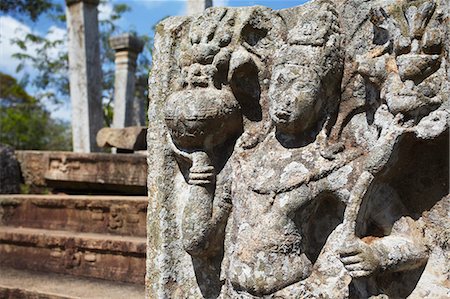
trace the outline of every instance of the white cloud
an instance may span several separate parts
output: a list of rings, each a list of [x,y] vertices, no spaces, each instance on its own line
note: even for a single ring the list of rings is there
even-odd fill
[[[50,113],[52,117],[52,118],[59,119],[65,121],[70,121],[71,119],[71,105],[70,101],[65,102],[61,104],[56,105],[50,101],[44,103],[46,107]]]
[[[20,62],[12,57],[13,53],[22,52],[22,51],[16,44],[12,44],[11,40],[17,38],[23,38],[27,34],[32,33],[31,28],[17,20],[12,17],[8,16],[0,16],[0,70],[9,74],[15,75],[16,71],[16,68],[19,63]],[[31,53],[36,50],[29,47],[26,52]]]
[[[98,17],[99,21],[109,20],[113,12],[113,6],[111,3],[107,2],[102,2],[98,7],[99,13]]]
[[[28,44],[26,50],[23,50],[11,41],[16,38],[23,39],[28,33],[33,33],[39,35],[43,35],[38,32],[34,31],[27,25],[10,16],[0,16],[0,71],[14,75],[16,72],[16,68],[20,61],[12,57],[14,53],[24,53],[33,56],[36,54],[36,46],[32,44]],[[57,53],[66,47],[66,38],[67,30],[56,26],[51,26],[45,36],[48,40],[53,41],[60,39],[64,39],[64,43],[51,50],[48,55],[51,57],[56,57]],[[25,71],[32,75],[35,71],[28,65],[25,66]]]
[[[43,36],[38,32],[33,30],[25,24],[10,16],[0,16],[0,71],[9,74],[18,79],[21,79],[21,75],[16,73],[16,69],[20,61],[11,56],[15,53],[24,53],[32,56],[36,55],[36,47],[32,44],[27,45],[27,47],[25,51],[21,49],[15,44],[13,44],[11,40],[16,38],[23,39],[27,34],[32,33]],[[52,49],[48,53],[49,56],[55,58],[60,51],[64,51],[67,46],[67,30],[56,26],[51,26],[44,37],[51,41],[62,40],[65,42]],[[51,113],[53,117],[59,118],[65,120],[70,120],[70,104],[67,104],[56,106],[47,101],[44,100],[44,104]],[[32,77],[36,74],[36,70],[30,65],[25,65],[24,72],[28,73]],[[36,92],[35,88],[31,85],[26,88],[30,94],[35,94]]]
[[[60,44],[55,47],[50,49],[47,54],[50,58],[54,59],[54,58],[58,57],[58,53],[59,53],[66,50],[67,48],[67,30],[53,25],[48,29],[48,31],[45,37],[50,41],[63,40],[63,43]]]

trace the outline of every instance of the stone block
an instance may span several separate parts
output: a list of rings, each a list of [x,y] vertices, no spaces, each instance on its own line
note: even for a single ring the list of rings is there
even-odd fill
[[[135,151],[146,150],[147,148],[146,138],[147,130],[145,127],[141,127],[135,126],[137,127],[115,128],[103,128],[98,132],[97,137],[97,145],[100,147],[113,147],[124,150]]]
[[[17,151],[16,153],[24,179],[26,184],[43,187],[45,186],[69,192],[79,192],[84,191],[104,193],[146,194],[146,156],[138,154],[126,154],[86,153],[61,152],[41,151]]]
[[[66,230],[76,232],[85,232],[142,237],[146,237],[146,222],[147,198],[142,196],[104,196],[82,195],[0,195],[0,225],[16,227],[23,227],[53,230]]]
[[[62,231],[27,228],[0,227],[0,266],[13,268],[66,274],[139,284],[143,284],[145,272],[145,257],[146,239],[136,237],[104,235],[89,233],[78,233]]]

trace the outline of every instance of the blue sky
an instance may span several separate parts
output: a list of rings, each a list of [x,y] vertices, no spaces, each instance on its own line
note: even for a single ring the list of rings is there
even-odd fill
[[[106,18],[111,14],[113,3],[124,3],[131,7],[131,11],[124,14],[122,18],[119,20],[118,25],[125,31],[134,30],[140,35],[148,35],[153,36],[152,26],[166,16],[184,15],[186,11],[186,0],[111,0],[104,3],[99,6],[99,18]],[[42,17],[36,22],[24,19],[18,19],[17,16],[11,15],[0,14],[0,71],[16,77],[20,79],[22,74],[16,74],[15,68],[19,62],[10,56],[20,50],[16,47],[11,45],[10,39],[31,32],[37,33],[51,39],[56,38],[66,37],[66,29],[63,24],[57,24],[48,18]],[[231,6],[235,7],[244,6],[262,5],[275,9],[279,9],[291,7],[303,4],[307,0],[213,0],[214,6]],[[53,117],[69,121],[70,119],[70,103],[64,103],[63,105],[57,106],[47,103],[47,107],[51,112]],[[29,67],[24,70],[32,75],[34,70]],[[26,89],[33,95],[33,87],[30,86]],[[65,0],[56,0],[59,4],[64,4]],[[33,48],[29,48],[28,51],[33,54]]]

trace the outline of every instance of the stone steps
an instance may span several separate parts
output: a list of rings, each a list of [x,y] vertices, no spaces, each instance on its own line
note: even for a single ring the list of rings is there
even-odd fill
[[[82,232],[103,233],[121,235],[128,235],[142,237],[146,237],[146,222],[147,198],[143,196],[108,196],[70,195],[0,195],[0,225],[16,227],[22,227],[63,230]]]
[[[5,227],[0,227],[0,265],[14,268],[67,274],[140,284],[144,283],[146,247],[146,239],[141,237],[120,236],[100,234],[74,232],[18,227]]]
[[[144,298],[144,286],[141,285],[113,282],[97,279],[89,279],[65,275],[51,273],[37,272],[26,270],[18,270],[6,267],[0,267],[0,298],[11,299],[21,298],[44,299],[88,298],[95,299],[106,298],[110,299],[137,298]]]
[[[75,277],[97,278],[117,282],[131,283],[140,285],[144,285],[146,247],[146,220],[147,198],[142,196],[112,196],[72,195],[0,195],[0,268],[7,267],[22,270],[39,271],[71,275]],[[9,288],[8,294],[18,292],[26,293],[17,297],[29,297],[24,289],[17,288],[21,285],[19,281],[15,288]]]

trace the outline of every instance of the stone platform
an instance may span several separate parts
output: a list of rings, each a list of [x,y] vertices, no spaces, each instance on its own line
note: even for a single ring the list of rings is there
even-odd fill
[[[26,184],[31,186],[40,187],[48,187],[70,192],[80,193],[84,192],[95,193],[113,193],[146,195],[146,175],[147,167],[146,156],[141,154],[118,154],[96,153],[81,153],[50,151],[16,151],[16,156],[20,164],[22,175]]]
[[[145,223],[147,197],[133,196],[94,196],[46,195],[0,195],[0,268],[6,267],[23,270],[44,271],[48,273],[70,274],[77,277],[98,278],[113,281],[140,284],[144,282],[146,250]]]

